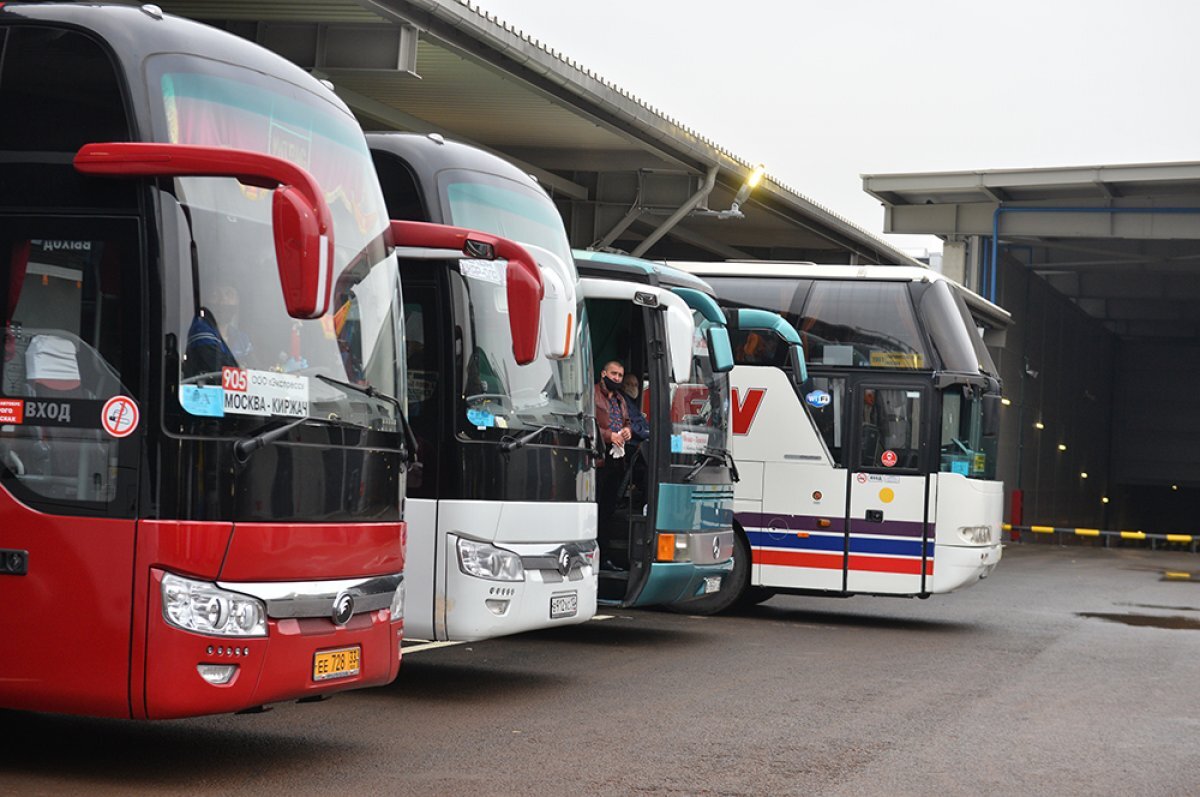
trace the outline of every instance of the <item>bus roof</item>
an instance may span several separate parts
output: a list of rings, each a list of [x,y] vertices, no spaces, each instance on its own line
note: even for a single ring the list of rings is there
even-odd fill
[[[805,262],[732,261],[718,262],[673,262],[672,266],[702,277],[718,276],[774,278],[867,280],[921,282],[946,282],[959,291],[974,316],[994,327],[1003,328],[1011,324],[1012,318],[1009,312],[942,274],[927,268],[893,265],[827,265]]]
[[[588,270],[588,266],[623,276],[628,279],[654,285],[691,288],[715,297],[712,287],[701,278],[670,265],[617,253],[583,250],[573,250],[573,255],[581,272]]]
[[[238,65],[286,81],[310,91],[322,91],[322,97],[351,118],[351,111],[327,84],[323,91],[320,83],[305,70],[288,60],[250,41],[220,29],[182,17],[164,13],[154,5],[135,6],[115,3],[40,3],[0,2],[0,22],[18,21],[56,23],[89,31],[104,40],[114,51],[127,79],[144,82],[143,61],[150,56],[161,53],[176,53],[199,56]],[[148,119],[138,118],[138,125],[143,136],[149,129]],[[135,107],[141,109],[145,104],[144,95],[135,91]]]

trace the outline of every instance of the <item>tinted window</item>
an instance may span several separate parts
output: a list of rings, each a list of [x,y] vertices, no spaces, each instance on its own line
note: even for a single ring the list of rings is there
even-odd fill
[[[862,419],[860,441],[859,466],[865,468],[883,468],[891,470],[914,470],[919,468],[921,394],[920,390],[901,388],[865,388],[860,393]]]
[[[130,136],[118,80],[110,58],[97,42],[78,32],[51,28],[22,26],[8,29],[0,69],[0,121],[0,150],[74,152],[86,143],[98,141],[128,140]]]
[[[802,325],[798,329],[805,343],[808,364],[815,367],[825,366],[899,369],[927,369],[932,367],[917,324],[906,283],[860,281],[818,281],[813,285]]]
[[[974,323],[968,316],[964,319],[948,284],[939,280],[930,286],[920,301],[920,313],[941,361],[941,369],[963,373],[977,373],[982,369],[977,350],[973,345],[971,337],[979,338]]]
[[[122,385],[122,353],[132,354],[127,330],[136,313],[137,296],[125,296],[122,283],[138,272],[137,249],[127,237],[74,237],[64,226],[60,238],[50,239],[0,231],[0,326],[3,330],[3,357],[0,369],[0,473],[31,501],[47,501],[58,506],[80,505],[101,511],[117,497],[120,438],[138,431],[145,423],[129,389]],[[124,396],[109,405],[109,398]]]
[[[803,323],[802,310],[811,284],[811,280],[795,279],[708,277],[718,295],[722,305],[738,308],[755,308],[769,310],[777,313],[799,331]]]

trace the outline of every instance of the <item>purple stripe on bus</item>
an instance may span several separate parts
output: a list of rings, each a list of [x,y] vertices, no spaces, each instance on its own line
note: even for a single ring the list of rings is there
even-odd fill
[[[781,531],[818,531],[830,533],[843,534],[845,530],[844,516],[818,516],[750,513],[735,513],[736,518],[743,528],[779,529]],[[823,527],[818,521],[829,521],[829,527]]]
[[[777,529],[781,531],[819,531],[838,534],[845,533],[845,522],[843,517],[775,514],[745,512],[736,514],[737,519],[744,529]],[[850,521],[850,533],[858,535],[872,535],[923,538],[925,531],[925,524],[920,521],[885,520],[881,522],[873,522],[855,518]],[[824,527],[818,523],[822,520],[829,521],[830,526]]]

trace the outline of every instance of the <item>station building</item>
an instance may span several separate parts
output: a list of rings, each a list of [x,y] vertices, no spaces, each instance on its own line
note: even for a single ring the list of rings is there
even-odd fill
[[[1189,408],[1199,382],[1200,281],[1191,272],[1200,253],[1200,163],[866,176],[863,187],[886,206],[885,232],[935,234],[946,240],[943,270],[1003,310],[980,303],[971,307],[1004,377],[1006,393],[1000,471],[1010,493],[1011,519],[1036,524],[1176,531],[1188,526],[1187,502],[1200,494],[1200,425]],[[892,245],[768,174],[739,208],[731,205],[755,166],[510,24],[459,0],[163,0],[163,10],[200,20],[249,38],[329,80],[367,129],[437,133],[496,152],[535,176],[554,198],[576,247],[611,248],[650,258],[694,260],[805,260],[819,263],[922,265]]]

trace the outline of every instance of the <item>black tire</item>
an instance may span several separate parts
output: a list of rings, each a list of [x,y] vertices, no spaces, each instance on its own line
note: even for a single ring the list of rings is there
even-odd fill
[[[728,610],[741,603],[749,586],[751,557],[748,543],[740,531],[735,531],[733,554],[733,569],[725,579],[719,592],[699,598],[668,604],[667,608],[674,612],[706,616],[720,613]]]
[[[748,607],[760,604],[765,602],[778,594],[776,590],[763,587],[750,587],[744,591],[739,604],[744,607]]]

